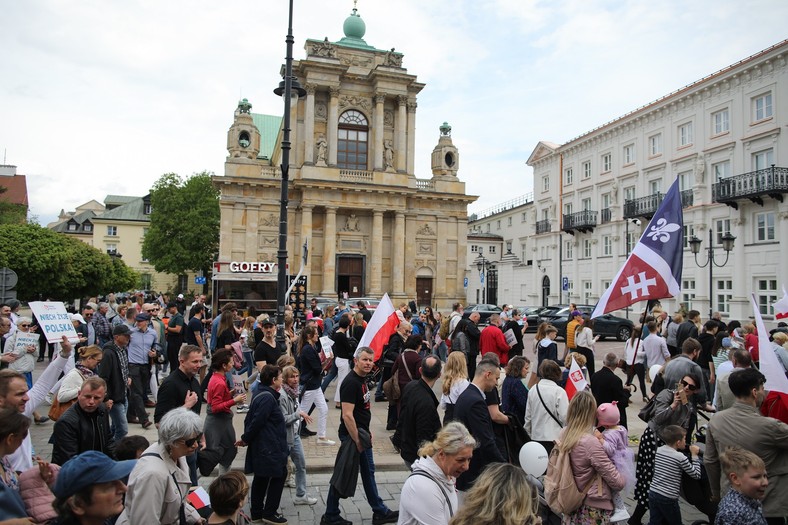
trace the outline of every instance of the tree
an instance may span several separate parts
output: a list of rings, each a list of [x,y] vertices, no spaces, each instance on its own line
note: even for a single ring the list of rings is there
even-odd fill
[[[219,192],[213,186],[211,181],[212,173],[202,171],[184,180],[175,173],[164,174],[155,184],[151,192],[151,205],[150,226],[143,243],[141,254],[153,264],[156,271],[180,275],[190,271],[208,271],[218,252],[220,219]]]
[[[7,201],[0,197],[0,224],[21,224],[26,221],[27,211],[27,206]],[[3,186],[0,186],[0,196],[7,192],[7,188]]]
[[[19,297],[28,300],[47,298],[66,300],[133,288],[138,275],[119,259],[114,259],[105,253],[82,242],[34,224],[0,225],[0,238],[4,240],[0,247],[0,267],[9,267],[17,273],[19,280],[16,289]]]

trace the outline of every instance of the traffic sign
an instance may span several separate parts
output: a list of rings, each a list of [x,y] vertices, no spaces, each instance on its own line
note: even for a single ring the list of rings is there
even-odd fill
[[[569,289],[569,282],[568,277],[563,277],[562,280],[562,290],[564,291],[568,291]]]
[[[206,284],[207,280],[208,279],[204,276],[199,276],[195,277],[195,284],[204,285]]]
[[[464,288],[467,288],[469,284],[469,281],[467,277],[465,277],[464,280]]]

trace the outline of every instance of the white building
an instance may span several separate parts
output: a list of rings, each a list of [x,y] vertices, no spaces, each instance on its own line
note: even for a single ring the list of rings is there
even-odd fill
[[[784,283],[788,286],[788,260],[780,258],[780,244],[788,244],[788,205],[782,197],[788,192],[788,138],[783,130],[788,124],[788,39],[561,145],[539,142],[527,162],[534,170],[534,201],[471,221],[469,228],[501,235],[505,253],[511,251],[511,261],[498,261],[498,303],[549,304],[560,302],[595,303],[625,260],[673,180],[679,178],[684,202],[685,248],[681,297],[662,301],[672,311],[682,303],[707,315],[710,307],[730,319],[745,320],[753,315],[749,297],[753,292],[766,319],[774,319],[771,307]],[[694,234],[703,241],[697,262],[706,263],[710,228],[716,263],[726,261],[720,240],[728,231],[737,238],[725,267],[714,267],[711,281],[708,267],[698,268],[688,241]],[[560,292],[562,277],[568,281],[568,292]],[[511,224],[512,229],[498,231],[498,223]]]

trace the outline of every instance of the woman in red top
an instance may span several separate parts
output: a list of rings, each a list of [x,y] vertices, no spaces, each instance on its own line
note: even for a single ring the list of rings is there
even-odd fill
[[[246,394],[233,395],[228,386],[227,373],[233,369],[232,351],[222,349],[217,351],[212,358],[211,366],[213,373],[208,384],[207,400],[209,407],[204,428],[206,449],[215,453],[218,460],[219,471],[220,475],[228,472],[237,452],[236,445],[236,436],[233,424],[233,417],[232,406],[244,404],[246,398]]]

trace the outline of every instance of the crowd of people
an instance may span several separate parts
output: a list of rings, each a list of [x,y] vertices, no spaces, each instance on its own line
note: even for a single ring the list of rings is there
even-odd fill
[[[519,310],[506,306],[482,327],[478,311],[466,316],[459,302],[448,315],[402,303],[397,310],[399,324],[379,353],[358,344],[373,313],[362,303],[333,305],[322,312],[314,300],[303,324],[286,310],[282,338],[272,318],[227,302],[214,317],[199,294],[190,306],[183,300],[89,300],[71,316],[79,340],[19,345],[20,334],[36,333],[36,320],[20,315],[18,302],[0,306],[0,525],[23,523],[245,523],[287,524],[280,510],[285,486],[295,487],[294,505],[316,505],[319,499],[308,493],[304,440],[313,439],[316,447],[336,447],[336,459],[320,524],[351,524],[341,513],[341,500],[353,496],[360,476],[374,524],[529,524],[547,521],[556,514],[540,497],[541,483],[517,464],[520,446],[534,440],[554,459],[567,457],[580,504],[563,512],[563,523],[641,523],[648,510],[651,523],[680,523],[679,501],[683,476],[709,487],[702,511],[718,523],[783,523],[788,513],[784,467],[788,464],[788,432],[781,394],[764,392],[765,377],[759,371],[759,339],[754,326],[715,318],[702,322],[698,311],[670,315],[658,306],[642,318],[620,351],[597,356],[592,320],[572,307],[562,349],[556,339],[559,330],[545,322],[538,326],[532,347],[523,343],[528,324]],[[376,488],[372,425],[373,397],[385,407],[390,440],[410,472],[401,489],[399,509],[389,509]],[[648,424],[639,440],[637,463],[630,445],[627,408],[638,386],[645,406],[638,415]],[[201,476],[211,476],[215,468],[219,474],[210,487],[212,514],[198,511],[187,498]],[[44,425],[52,421],[51,457],[31,446],[30,423]],[[779,327],[769,338],[779,362],[788,365],[788,330]],[[327,388],[335,380],[339,427],[329,430]],[[567,388],[569,369],[577,365],[588,387],[580,391]],[[712,414],[701,447],[694,443],[699,413]],[[151,444],[128,426],[157,427],[158,440]],[[245,451],[245,476],[230,469],[239,451]],[[33,382],[36,361],[50,361]],[[244,430],[237,436],[233,420],[240,413]],[[35,412],[49,400],[51,407],[47,416]],[[635,508],[626,508],[625,496],[634,495]]]

